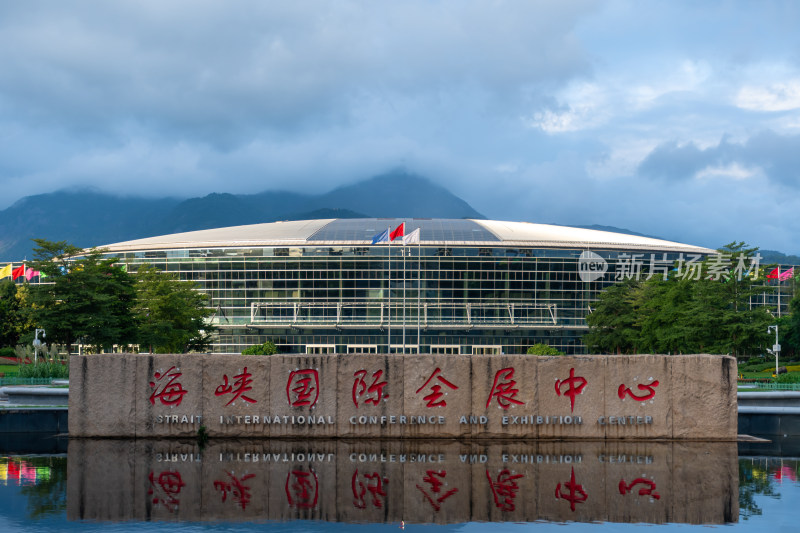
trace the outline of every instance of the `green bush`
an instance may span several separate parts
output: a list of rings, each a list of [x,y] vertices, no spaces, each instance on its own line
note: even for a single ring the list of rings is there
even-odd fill
[[[527,349],[527,354],[531,355],[544,356],[557,356],[564,355],[564,353],[548,345],[539,343],[532,346]]]
[[[262,344],[251,346],[242,351],[242,355],[273,355],[278,353],[278,350],[275,344],[271,341],[268,341]]]
[[[774,360],[773,362],[756,364],[750,365],[750,364],[738,367],[740,372],[762,372],[775,369],[775,365]]]
[[[760,357],[751,357],[742,366],[748,366],[759,365],[764,363],[764,358]]]
[[[2,347],[4,348],[0,348],[0,357],[5,357],[14,358],[16,357],[16,353],[14,348],[10,347]]]
[[[69,365],[58,361],[54,362],[45,361],[35,363],[19,365],[19,378],[69,378]]]
[[[790,372],[788,373],[784,373],[779,375],[776,380],[777,383],[800,383],[800,372]]]

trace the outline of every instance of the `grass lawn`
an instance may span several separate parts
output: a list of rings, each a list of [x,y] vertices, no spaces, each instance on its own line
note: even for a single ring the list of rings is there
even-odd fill
[[[774,373],[774,370],[768,370],[770,371],[756,372],[742,372],[743,378],[748,379],[754,379],[771,378]]]
[[[0,373],[6,373],[7,376],[10,373],[17,374],[19,369],[18,365],[0,365]]]

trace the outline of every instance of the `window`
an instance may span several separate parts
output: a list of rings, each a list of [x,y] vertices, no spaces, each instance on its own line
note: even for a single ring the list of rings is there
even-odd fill
[[[306,354],[332,354],[336,353],[336,348],[334,344],[306,344]]]
[[[431,345],[430,348],[430,354],[452,355],[456,355],[460,353],[460,345]]]
[[[472,346],[472,355],[499,355],[503,353],[502,346]]]
[[[405,344],[405,354],[419,354],[419,346],[415,345]],[[397,354],[401,354],[404,352],[402,344],[393,344],[390,349],[390,353]]]
[[[347,345],[347,354],[378,354],[378,349],[377,345],[371,344],[366,344],[360,345]]]

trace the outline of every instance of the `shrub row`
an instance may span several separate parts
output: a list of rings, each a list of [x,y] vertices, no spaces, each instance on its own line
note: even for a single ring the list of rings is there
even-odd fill
[[[739,366],[738,369],[741,372],[762,372],[772,369],[774,372],[775,366],[774,361],[770,363],[750,364]]]
[[[35,363],[19,365],[19,378],[69,378],[69,366],[58,361],[54,362],[47,361]]]
[[[787,373],[781,374],[777,377],[776,382],[779,383],[800,383],[800,372],[791,372]]]

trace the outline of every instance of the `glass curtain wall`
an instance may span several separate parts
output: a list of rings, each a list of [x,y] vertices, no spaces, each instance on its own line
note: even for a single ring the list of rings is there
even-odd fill
[[[613,282],[613,274],[601,281],[583,282],[578,273],[579,250],[485,247],[397,246],[345,247],[321,246],[175,250],[116,254],[132,270],[144,262],[197,283],[200,290],[209,295],[208,306],[214,310],[213,322],[221,329],[212,349],[217,352],[241,352],[245,347],[271,339],[286,353],[329,353],[332,345],[339,354],[358,349],[368,353],[403,352],[418,353],[523,353],[534,343],[545,343],[567,353],[584,353],[581,337],[586,332],[585,317],[602,288]],[[592,250],[608,261],[612,273],[618,252]]]

